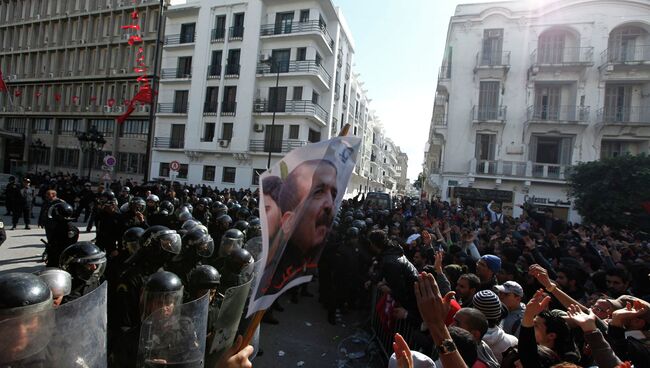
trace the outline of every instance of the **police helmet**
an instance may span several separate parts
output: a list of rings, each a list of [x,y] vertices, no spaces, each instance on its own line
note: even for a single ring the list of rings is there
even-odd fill
[[[243,220],[239,220],[234,224],[234,228],[238,229],[239,230],[243,233],[245,234],[247,231],[249,227],[249,223],[247,221]]]
[[[7,319],[26,315],[38,312],[52,308],[52,293],[47,283],[38,276],[28,273],[23,273],[13,272],[0,275],[0,321]]]
[[[140,248],[148,251],[151,253],[155,254],[161,251],[165,254],[180,254],[182,244],[180,236],[177,232],[161,225],[156,225],[147,228],[140,239]]]
[[[146,208],[146,203],[142,198],[136,197],[130,201],[129,205],[129,209],[135,212],[143,212]]]
[[[57,221],[70,221],[74,220],[74,210],[72,206],[65,202],[61,201],[61,202],[54,204],[48,211],[48,217]]]
[[[222,237],[219,249],[219,256],[221,257],[229,255],[234,249],[239,249],[243,247],[244,240],[245,236],[240,230],[232,228],[226,231]]]
[[[174,206],[171,201],[165,200],[160,203],[159,207],[160,209],[160,213],[165,216],[168,216],[174,212]]]
[[[349,228],[348,228],[346,232],[346,237],[350,239],[357,238],[359,237],[360,232],[359,228],[353,226]]]
[[[77,278],[87,282],[93,279],[98,280],[103,275],[106,264],[106,254],[98,247],[95,244],[88,241],[80,241],[66,248],[61,254],[59,260],[59,264],[62,270],[69,272],[73,278]]]
[[[183,247],[182,254],[188,254],[193,253],[200,257],[206,258],[211,256],[214,250],[214,242],[211,236],[203,232],[203,230],[198,228],[193,229],[188,231],[182,238],[182,243]]]
[[[183,285],[180,278],[175,273],[164,271],[158,271],[150,276],[145,285],[142,298],[143,306],[142,320],[155,312],[157,318],[169,317],[176,307],[182,305],[183,293]]]
[[[36,273],[49,287],[52,293],[52,297],[56,299],[60,297],[66,296],[70,294],[72,286],[72,278],[71,274],[61,269],[52,267],[49,267],[37,273]]]
[[[134,254],[140,247],[140,239],[146,231],[142,227],[132,227],[125,231],[122,237],[122,245],[130,254]]]
[[[220,282],[221,276],[217,269],[212,266],[208,265],[199,265],[190,271],[189,276],[189,289],[192,291],[204,290],[209,289],[213,289],[217,288]]]

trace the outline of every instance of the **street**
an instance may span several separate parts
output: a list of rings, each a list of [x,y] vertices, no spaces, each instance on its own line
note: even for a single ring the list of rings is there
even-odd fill
[[[289,367],[296,366],[324,368],[335,367],[372,367],[369,354],[353,359],[347,359],[345,354],[340,352],[339,348],[345,349],[350,357],[355,355],[350,346],[358,350],[361,345],[358,336],[369,338],[368,334],[360,331],[359,321],[364,322],[368,317],[368,313],[364,311],[349,312],[343,315],[335,327],[327,322],[325,309],[319,304],[317,295],[313,297],[301,297],[298,304],[291,303],[288,297],[281,297],[281,304],[285,308],[285,312],[275,312],[275,316],[281,321],[279,325],[261,324],[261,348],[263,353],[253,361],[255,366],[264,367]],[[34,218],[30,230],[25,230],[21,219],[16,230],[11,231],[11,216],[1,216],[7,230],[7,240],[0,248],[0,274],[7,272],[36,272],[45,267],[39,262],[45,245],[39,239],[45,239],[45,231],[36,226],[39,207],[34,207]],[[81,229],[80,240],[94,240],[95,232],[85,233],[85,223],[75,223]],[[311,294],[317,294],[317,283],[313,281],[309,287]],[[0,211],[5,212],[3,207]]]

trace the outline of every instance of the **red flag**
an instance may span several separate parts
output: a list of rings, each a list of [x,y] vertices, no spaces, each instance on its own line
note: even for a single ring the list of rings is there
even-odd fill
[[[60,102],[61,101],[61,97],[62,97],[60,93],[55,93],[54,96],[54,98],[56,102]]]
[[[3,79],[3,76],[1,70],[0,72],[0,92],[7,92],[8,90],[8,88]]]
[[[14,92],[15,97],[20,97],[22,95],[22,91],[19,89],[15,89]]]
[[[37,99],[41,97],[40,96],[43,94],[39,91],[36,91],[35,94],[35,96]]]
[[[135,110],[136,103],[145,104],[152,104],[153,100],[153,96],[154,92],[153,92],[148,84],[144,84],[130,102],[126,112],[120,116],[116,119],[119,124],[123,123]]]
[[[76,96],[72,96],[72,102],[73,104],[77,104],[79,101],[79,96],[78,96],[74,95]]]
[[[114,106],[116,102],[115,99],[111,98],[107,100],[107,104],[109,107],[113,107]]]

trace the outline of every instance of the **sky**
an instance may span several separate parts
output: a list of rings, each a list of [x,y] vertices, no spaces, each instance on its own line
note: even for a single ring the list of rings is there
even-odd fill
[[[413,182],[422,170],[425,144],[428,136],[437,79],[437,72],[442,62],[449,20],[458,4],[492,2],[492,0],[441,1],[431,0],[332,0],[335,6],[341,7],[356,46],[352,70],[359,74],[371,100],[370,109],[375,111],[387,134],[408,156],[408,178]],[[184,3],[184,0],[172,0],[172,3]]]

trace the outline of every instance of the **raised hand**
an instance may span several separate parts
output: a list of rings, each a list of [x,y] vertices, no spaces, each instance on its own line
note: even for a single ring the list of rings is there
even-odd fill
[[[412,354],[408,345],[401,335],[397,332],[394,337],[393,348],[396,356],[398,368],[413,368],[413,359]]]
[[[593,331],[597,329],[596,324],[596,317],[590,309],[589,313],[585,313],[577,304],[573,304],[569,306],[567,311],[570,320],[571,320],[585,332],[589,332]]]
[[[543,289],[539,289],[527,304],[522,321],[522,325],[526,327],[533,327],[533,322],[535,317],[540,313],[548,308],[551,298],[545,294]]]
[[[547,270],[538,264],[534,264],[529,267],[529,274],[535,278],[545,289],[551,288],[553,284],[549,278]]]
[[[649,311],[648,305],[636,300],[633,302],[627,302],[626,307],[615,311],[612,314],[612,319],[610,323],[612,325],[620,327],[624,327],[627,322],[636,317],[642,316],[644,314]]]
[[[441,296],[439,289],[434,277],[429,273],[422,273],[418,276],[418,280],[414,285],[418,308],[423,319],[431,331],[439,331],[443,328],[447,328],[444,324],[444,319],[447,315],[450,308],[450,303],[456,292],[449,291],[444,297]]]

